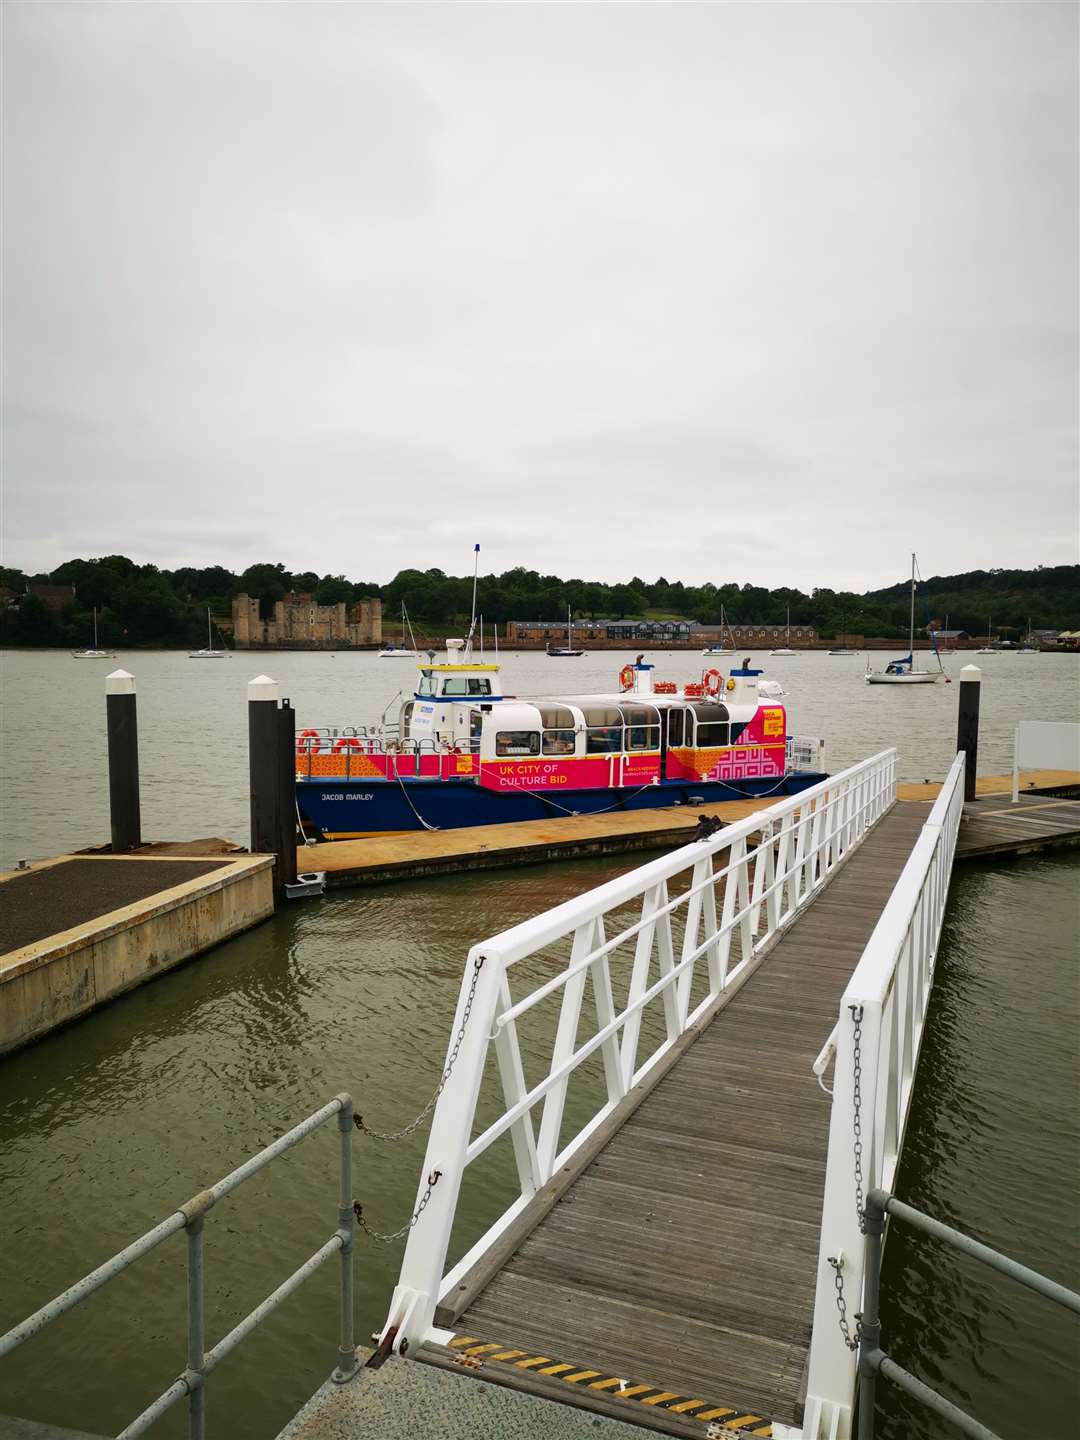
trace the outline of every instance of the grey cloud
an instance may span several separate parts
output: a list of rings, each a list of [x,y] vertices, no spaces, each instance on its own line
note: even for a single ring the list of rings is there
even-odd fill
[[[932,571],[1077,559],[1077,16],[1073,6],[139,6],[7,4],[4,8],[4,560],[36,570],[100,548],[156,561],[244,565],[258,558],[385,579],[404,564],[463,570],[478,539],[487,563],[618,579],[634,574],[858,587],[896,578],[911,547]]]

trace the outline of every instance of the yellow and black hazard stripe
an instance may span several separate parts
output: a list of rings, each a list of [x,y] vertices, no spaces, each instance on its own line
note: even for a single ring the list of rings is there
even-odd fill
[[[556,1378],[568,1384],[598,1391],[607,1397],[665,1410],[689,1420],[700,1422],[714,1433],[728,1432],[759,1437],[772,1437],[772,1424],[766,1418],[737,1406],[723,1405],[689,1395],[679,1394],[654,1384],[640,1383],[628,1378],[609,1375],[603,1371],[561,1361],[553,1357],[468,1336],[457,1336],[450,1343],[450,1348],[470,1362],[496,1362],[508,1367]]]

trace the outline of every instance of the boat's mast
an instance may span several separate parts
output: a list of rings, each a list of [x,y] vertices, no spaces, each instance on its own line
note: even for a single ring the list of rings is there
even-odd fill
[[[915,577],[916,557],[913,551],[912,558],[911,592],[910,603],[909,646],[909,653],[912,657],[912,669],[914,669],[914,648],[913,644],[914,630],[915,584]]]
[[[480,546],[478,542],[474,547],[474,580],[472,594],[471,616],[470,625],[465,651],[465,658],[470,660],[472,652],[472,645],[476,622],[476,608],[478,569]]]
[[[96,605],[93,609],[93,622],[94,650],[98,649],[98,639],[97,616]]]

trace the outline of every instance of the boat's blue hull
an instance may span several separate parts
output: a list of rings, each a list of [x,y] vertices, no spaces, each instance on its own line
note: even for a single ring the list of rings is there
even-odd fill
[[[297,803],[306,831],[328,839],[438,828],[445,829],[688,804],[715,804],[727,800],[760,796],[766,803],[802,791],[827,777],[818,773],[796,773],[779,781],[770,778],[725,782],[664,782],[634,791],[607,788],[561,792],[557,798],[541,790],[498,791],[482,787],[470,780],[411,779],[402,781],[321,779],[299,780],[296,787]]]

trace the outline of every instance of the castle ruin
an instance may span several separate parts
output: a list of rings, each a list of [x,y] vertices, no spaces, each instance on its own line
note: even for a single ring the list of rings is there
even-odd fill
[[[281,649],[337,649],[379,647],[382,643],[382,601],[370,596],[351,606],[343,602],[330,605],[318,605],[311,595],[291,592],[274,604],[273,619],[261,619],[260,600],[241,592],[232,602],[233,630],[236,649],[276,648]]]

